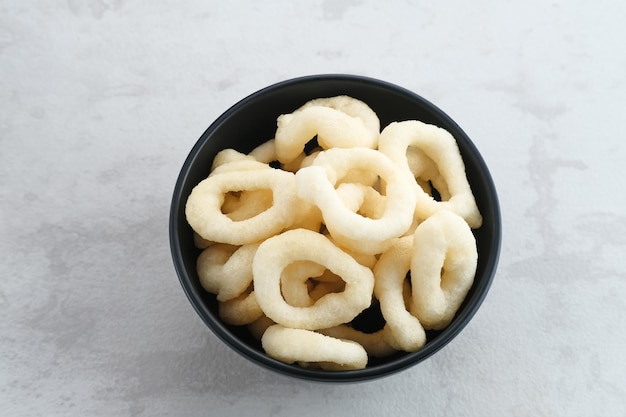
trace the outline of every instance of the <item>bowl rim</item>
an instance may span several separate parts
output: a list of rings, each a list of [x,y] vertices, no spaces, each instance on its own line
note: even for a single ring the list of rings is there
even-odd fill
[[[301,76],[281,81],[262,88],[246,96],[230,107],[209,125],[190,150],[180,170],[174,187],[169,214],[169,238],[171,255],[179,281],[189,301],[201,319],[219,339],[245,358],[267,369],[281,374],[306,380],[321,382],[359,382],[381,378],[406,369],[428,358],[443,348],[466,327],[482,304],[494,279],[500,254],[502,235],[500,205],[495,185],[490,172],[481,154],[469,137],[452,118],[437,106],[417,93],[387,81],[360,75],[331,73]],[[182,195],[183,188],[199,151],[210,138],[212,133],[228,119],[251,102],[270,92],[305,83],[341,81],[366,84],[370,87],[377,87],[392,91],[419,103],[456,131],[452,134],[457,141],[461,140],[471,153],[487,187],[487,193],[491,198],[490,205],[494,215],[489,219],[493,232],[494,247],[487,257],[484,275],[473,292],[472,297],[461,319],[456,319],[433,340],[417,351],[406,354],[390,362],[357,370],[333,371],[305,368],[292,364],[287,364],[272,358],[263,352],[239,340],[208,308],[202,301],[199,293],[193,287],[182,260],[183,254],[179,238],[179,215],[187,197]]]

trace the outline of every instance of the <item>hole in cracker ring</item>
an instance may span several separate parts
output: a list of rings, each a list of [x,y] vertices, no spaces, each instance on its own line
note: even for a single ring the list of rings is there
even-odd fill
[[[317,300],[330,293],[337,293],[345,291],[345,282],[335,274],[328,270],[324,266],[308,261],[300,261],[289,265],[284,269],[281,278],[281,292],[285,301],[290,305],[297,307],[308,307],[314,304]]]
[[[339,370],[362,369],[366,367],[368,359],[367,353],[363,347],[356,342],[334,338],[313,331],[286,327],[277,324],[271,326],[266,329],[261,339],[264,350],[270,356],[285,363],[318,364],[322,369],[331,370]]]
[[[286,266],[283,270],[280,283],[281,293],[285,301],[290,305],[297,307],[307,307],[314,304],[315,300],[311,298],[309,292],[312,288],[310,278],[318,277],[325,272],[326,267],[314,262],[306,261],[298,261]]]
[[[374,268],[375,282],[374,294],[379,301],[382,314],[386,322],[385,327],[389,330],[387,340],[395,349],[411,352],[418,350],[426,344],[426,336],[425,331],[418,319],[407,310],[404,297],[404,285],[407,274],[410,270],[413,251],[413,236],[408,236],[403,238],[395,240],[392,246],[382,255]]]
[[[199,279],[202,286],[205,290],[216,295],[217,301],[226,301],[235,298],[245,292],[252,282],[252,261],[259,244],[249,244],[238,247],[230,245],[217,243],[204,250],[199,256],[197,262],[197,270]]]
[[[339,244],[359,252],[375,254],[384,251],[390,244],[389,239],[402,235],[410,226],[413,221],[416,201],[416,196],[407,178],[390,159],[378,151],[366,148],[355,148],[349,149],[335,148],[321,152],[310,167],[303,168],[296,173],[297,192],[300,198],[319,207],[328,231]],[[368,168],[377,173],[385,184],[385,196],[386,204],[381,217],[374,219],[362,216],[345,206],[334,188],[338,179],[343,177],[347,172],[355,168],[360,169]]]
[[[443,210],[434,214],[419,225],[414,234],[414,250],[411,261],[412,304],[410,308],[412,313],[419,319],[424,328],[438,330],[447,326],[451,321],[473,283],[477,265],[477,251],[475,238],[468,224],[459,216],[451,212]]]
[[[230,191],[225,194],[223,203],[221,208],[222,212],[233,221],[239,221],[248,219],[257,215],[270,208],[273,203],[273,194],[271,189],[259,189],[255,190]],[[226,149],[217,154],[216,158],[220,158],[221,163],[216,164],[214,160],[213,169],[208,177],[211,177],[229,172],[239,172],[247,174],[247,171],[251,171],[261,169],[272,169],[268,164],[247,158],[247,155],[234,151],[234,153],[225,153]]]
[[[269,209],[273,203],[273,194],[271,190],[262,189],[258,190],[241,191],[238,198],[228,201],[230,193],[225,196],[225,200],[222,206],[222,212],[229,218],[234,221],[242,221],[253,217]]]
[[[333,97],[311,100],[292,113],[279,116],[277,122],[277,129],[275,135],[275,146],[278,160],[283,163],[291,162],[303,153],[306,144],[317,135],[318,145],[325,149],[336,147],[349,148],[358,146],[370,148],[376,148],[380,131],[380,123],[378,117],[369,106],[359,100],[346,96]]]
[[[309,293],[310,296],[313,301],[314,302],[331,293],[342,293],[345,289],[345,282],[339,277],[331,272],[327,270],[323,274],[312,281],[312,288]]]
[[[340,185],[336,189],[337,194],[339,197],[342,203],[349,211],[354,213],[358,212],[363,203],[365,199],[365,193],[357,184],[351,183],[338,184]]]
[[[292,224],[293,220],[292,214],[298,200],[295,188],[295,179],[294,174],[276,169],[257,169],[253,175],[241,175],[241,171],[226,172],[211,176],[199,183],[192,191],[186,203],[185,212],[188,222],[194,231],[207,240],[237,245],[241,245],[258,242],[281,231]],[[238,221],[234,221],[221,211],[225,194],[232,191],[246,191],[271,189],[273,196],[273,205],[266,210],[248,219]]]
[[[414,147],[407,148],[406,157],[409,168],[419,186],[433,198],[437,201],[448,201],[450,197],[445,179],[440,173],[436,165],[421,149]]]
[[[405,175],[415,179],[408,166],[406,154],[409,147],[416,147],[423,151],[436,165],[439,172],[445,181],[450,197],[447,201],[437,202],[419,186],[414,186],[417,194],[416,214],[423,220],[439,210],[450,210],[462,216],[472,228],[479,228],[482,223],[482,218],[466,176],[465,167],[456,141],[452,135],[444,129],[415,120],[399,122],[393,122],[384,128],[380,136],[378,149],[404,170]]]
[[[353,258],[335,245],[323,235],[306,229],[295,229],[267,239],[260,244],[253,261],[253,280],[257,301],[266,315],[277,323],[289,327],[313,330],[349,322],[371,304],[374,282],[373,274],[370,269],[360,264]],[[295,307],[288,304],[281,294],[280,282],[283,271],[286,267],[296,261],[311,261],[324,266],[345,281],[344,292],[327,294],[308,307]]]
[[[346,207],[352,211],[368,218],[377,219],[383,216],[386,204],[386,199],[373,188],[369,186],[357,183],[342,183],[336,188],[337,193]]]

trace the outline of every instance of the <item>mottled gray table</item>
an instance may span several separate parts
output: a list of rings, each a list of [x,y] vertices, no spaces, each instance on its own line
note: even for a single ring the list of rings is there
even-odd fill
[[[444,1],[371,1],[259,2],[87,0],[6,0],[0,3],[0,411],[3,416],[385,415],[558,416],[626,416],[626,334],[622,320],[626,312],[626,196],[622,183],[626,153],[623,121],[626,104],[625,2],[619,1]],[[500,268],[484,305],[463,333],[435,357],[403,373],[371,383],[333,386],[291,380],[259,368],[227,349],[201,322],[183,295],[171,262],[168,239],[168,208],[178,170],[197,138],[218,115],[241,98],[269,84],[294,76],[330,72],[355,73],[379,78],[407,87],[439,105],[465,129],[487,160],[500,194],[504,227]]]

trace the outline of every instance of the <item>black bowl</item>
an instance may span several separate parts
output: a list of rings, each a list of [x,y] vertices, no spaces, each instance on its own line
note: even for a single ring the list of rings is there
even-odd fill
[[[173,261],[182,286],[189,300],[203,321],[220,339],[237,352],[258,365],[286,375],[315,381],[334,382],[366,381],[399,372],[428,358],[447,344],[467,325],[485,298],[495,274],[499,256],[501,237],[501,220],[496,190],[486,164],[470,139],[452,119],[430,102],[408,90],[380,80],[350,75],[315,75],[288,80],[265,88],[245,98],[226,111],[205,131],[192,149],[182,168],[174,189],[170,215],[170,242]],[[286,364],[270,357],[264,353],[258,341],[251,337],[246,328],[227,325],[218,318],[216,298],[201,287],[196,271],[196,260],[199,253],[193,242],[193,233],[185,218],[185,203],[193,187],[208,175],[214,156],[223,148],[231,148],[246,153],[274,136],[277,118],[280,114],[289,113],[312,98],[346,95],[365,101],[377,114],[381,122],[381,128],[394,121],[415,119],[445,128],[456,138],[466,167],[467,176],[484,219],[482,227],[474,231],[477,242],[479,257],[474,284],[451,324],[443,330],[427,333],[428,341],[421,350],[411,353],[399,353],[383,359],[370,358],[367,368],[361,370],[339,371],[327,371]],[[357,319],[361,328],[380,325],[370,320],[367,312]]]

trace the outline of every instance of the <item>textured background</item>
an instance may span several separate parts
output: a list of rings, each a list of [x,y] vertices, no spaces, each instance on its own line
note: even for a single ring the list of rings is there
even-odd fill
[[[626,106],[626,2],[620,1],[402,1],[291,1],[3,0],[0,7],[0,409],[5,416],[337,415],[626,416],[626,300],[626,194],[623,189],[625,151],[623,121]],[[500,194],[504,226],[503,245],[499,271],[483,307],[459,337],[433,358],[401,374],[366,384],[331,386],[291,380],[258,368],[227,349],[200,321],[182,293],[170,259],[167,229],[170,198],[180,165],[201,133],[225,109],[253,91],[286,78],[329,71],[362,74],[399,84],[433,101],[455,119],[473,139],[489,165]]]

